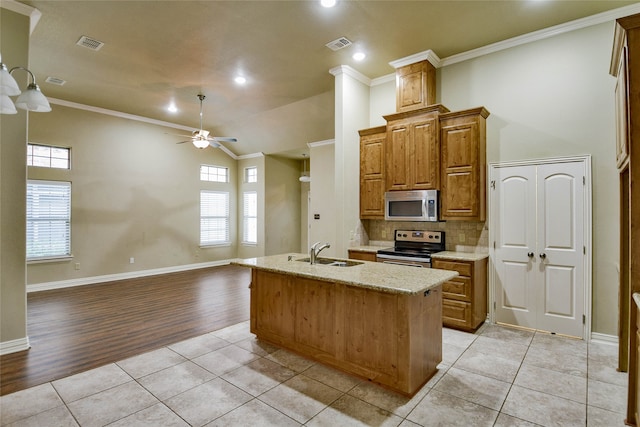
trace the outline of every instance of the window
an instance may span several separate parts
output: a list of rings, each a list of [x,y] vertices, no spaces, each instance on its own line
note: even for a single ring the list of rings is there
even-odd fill
[[[70,169],[70,149],[43,145],[32,144],[28,144],[27,151],[27,165],[30,166],[53,168]]]
[[[29,180],[27,184],[27,260],[63,257],[71,256],[70,244],[71,208],[71,182],[58,182]]]
[[[224,244],[230,243],[230,235],[229,192],[203,191],[201,193],[200,207],[201,205],[200,224],[200,246]]]
[[[243,192],[243,243],[256,244],[257,242],[257,193],[254,191]]]
[[[200,180],[203,181],[220,182],[224,183],[229,182],[228,177],[228,168],[215,166],[205,165],[201,165],[200,170]]]
[[[244,181],[247,183],[256,183],[257,181],[257,167],[247,167],[249,168],[245,168],[245,174]]]

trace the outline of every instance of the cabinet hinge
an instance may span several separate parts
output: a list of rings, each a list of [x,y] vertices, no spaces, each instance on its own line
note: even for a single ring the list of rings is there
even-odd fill
[[[495,180],[492,180],[490,185],[492,189],[493,189],[495,190],[496,186],[495,188],[496,183],[495,185]]]
[[[583,246],[583,254],[587,255],[586,254],[586,246]]]
[[[586,323],[586,315],[582,315],[582,322],[584,326]]]
[[[583,182],[583,186],[586,185],[586,178],[584,175],[582,180]]]
[[[494,312],[496,309],[496,303],[494,300],[493,305]]]

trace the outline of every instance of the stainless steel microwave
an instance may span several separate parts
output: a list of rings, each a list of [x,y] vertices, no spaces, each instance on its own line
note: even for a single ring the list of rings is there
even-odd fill
[[[424,222],[429,221],[433,222],[438,221],[439,212],[439,192],[436,190],[414,190],[412,191],[393,191],[385,193],[385,219],[399,221],[420,221]]]

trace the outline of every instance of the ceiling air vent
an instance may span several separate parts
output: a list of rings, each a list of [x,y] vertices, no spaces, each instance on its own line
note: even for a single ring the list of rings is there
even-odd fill
[[[86,36],[82,36],[78,41],[76,44],[83,47],[96,51],[100,50],[104,45],[104,43]]]
[[[67,82],[64,80],[56,77],[48,76],[45,81],[46,82],[52,84],[61,86],[65,84]]]
[[[325,46],[334,51],[336,51],[352,45],[352,42],[345,37],[341,37],[328,43]]]

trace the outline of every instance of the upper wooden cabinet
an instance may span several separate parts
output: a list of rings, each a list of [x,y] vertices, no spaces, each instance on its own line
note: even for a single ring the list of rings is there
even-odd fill
[[[363,219],[384,219],[385,166],[385,151],[386,125],[374,128],[359,130],[360,138],[360,217]]]
[[[616,160],[618,168],[622,169],[628,157],[629,151],[628,140],[629,142],[629,129],[628,94],[628,50],[627,35],[622,26],[617,24],[614,39],[614,46],[610,68],[610,74],[616,77],[615,96],[616,128]]]
[[[486,215],[486,119],[490,113],[483,107],[444,114],[440,116],[441,170],[441,220],[449,220],[485,221]]]
[[[436,96],[435,86],[436,80],[436,74],[435,67],[427,60],[397,68],[396,71],[396,112],[402,112],[409,111],[435,104]]]
[[[407,190],[440,189],[440,172],[439,115],[448,111],[447,107],[437,104],[409,112],[383,116],[387,121],[387,132],[385,145],[386,169],[386,191]]]

